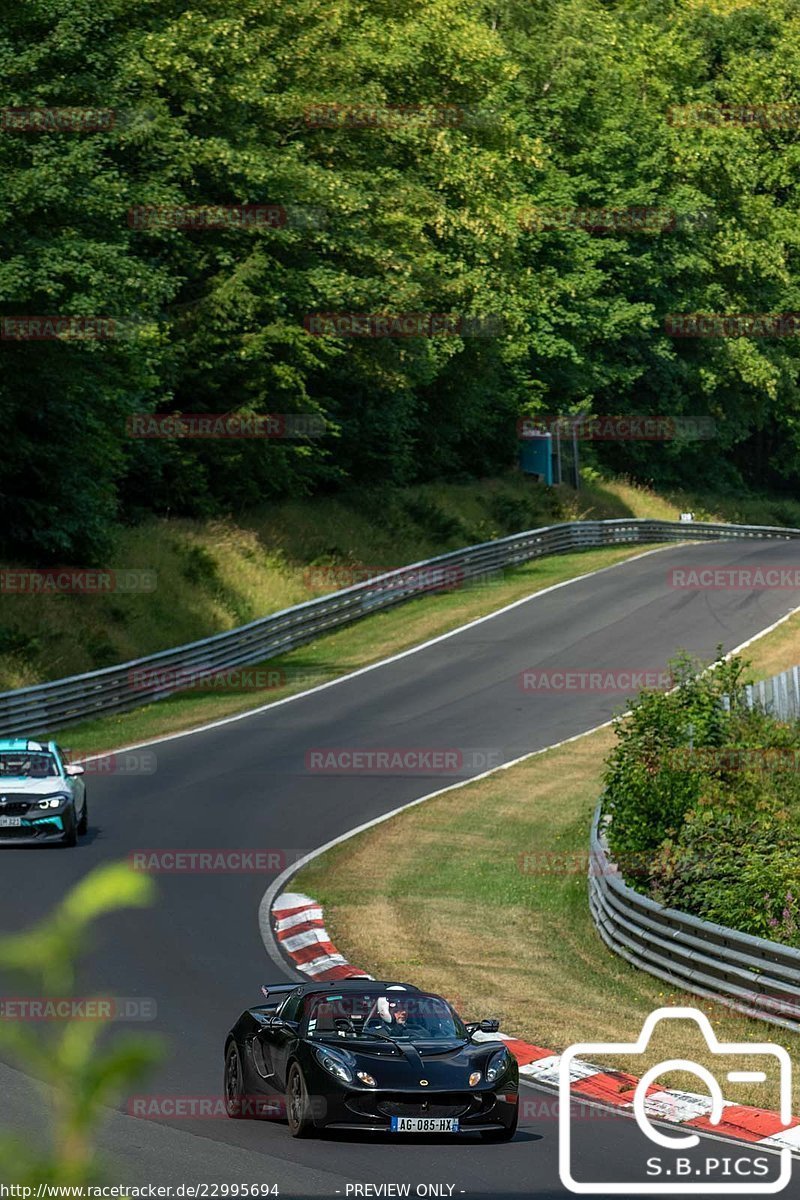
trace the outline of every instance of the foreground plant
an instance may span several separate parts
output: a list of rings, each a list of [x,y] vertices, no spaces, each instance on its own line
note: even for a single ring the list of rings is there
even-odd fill
[[[35,1152],[15,1137],[0,1132],[0,1169],[8,1180],[25,1185],[53,1182],[85,1185],[102,1177],[92,1138],[104,1109],[124,1093],[160,1058],[159,1040],[151,1035],[104,1037],[109,1018],[56,1021],[31,1023],[19,1020],[0,1020],[0,1049],[9,1053],[16,1066],[37,1079],[49,1118],[37,1127]],[[132,871],[126,864],[114,864],[92,871],[71,890],[51,914],[28,931],[0,938],[0,974],[23,994],[63,999],[73,995],[79,958],[87,946],[91,926],[99,918],[121,908],[143,908],[152,902],[154,894],[152,879]],[[50,1125],[49,1146],[42,1136]]]

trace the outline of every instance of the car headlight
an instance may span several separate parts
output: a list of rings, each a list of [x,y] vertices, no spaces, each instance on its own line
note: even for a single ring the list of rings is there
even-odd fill
[[[63,796],[56,796],[54,797],[49,797],[39,800],[36,805],[36,808],[41,810],[46,809],[57,809],[65,802],[67,798]]]
[[[469,1079],[469,1086],[476,1086],[480,1082],[481,1078],[481,1071],[475,1071],[470,1074]]]
[[[363,1083],[368,1086],[375,1087],[377,1083],[374,1077],[365,1071],[357,1071],[357,1078]]]
[[[327,1071],[344,1082],[349,1083],[353,1081],[353,1073],[347,1059],[337,1051],[321,1047],[315,1049],[315,1055],[321,1066]]]
[[[503,1048],[492,1056],[489,1062],[486,1072],[486,1078],[488,1082],[492,1083],[502,1075],[510,1065],[511,1059],[507,1050]]]

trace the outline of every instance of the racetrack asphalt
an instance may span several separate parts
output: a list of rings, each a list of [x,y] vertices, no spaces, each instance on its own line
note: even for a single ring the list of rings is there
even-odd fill
[[[661,670],[680,647],[709,659],[720,642],[729,651],[800,605],[800,589],[682,591],[669,585],[668,571],[683,566],[789,566],[794,552],[790,542],[734,542],[670,547],[552,590],[353,678],[238,720],[153,745],[157,766],[153,775],[87,774],[91,831],[75,850],[4,848],[0,851],[0,929],[14,932],[41,917],[89,868],[143,851],[271,850],[281,865],[392,809],[468,776],[584,731],[609,719],[625,697],[620,692],[521,690],[520,673],[526,668],[553,672]],[[260,938],[257,909],[270,878],[259,871],[210,874],[202,871],[159,874],[157,908],[116,914],[101,920],[78,992],[148,999],[156,1004],[157,1018],[138,1027],[166,1034],[172,1050],[141,1094],[163,1115],[150,1119],[135,1118],[132,1099],[110,1114],[99,1141],[113,1181],[126,1184],[275,1183],[283,1197],[381,1195],[380,1191],[352,1190],[359,1184],[410,1184],[410,1193],[478,1197],[567,1196],[558,1176],[558,1126],[550,1093],[525,1087],[527,1113],[512,1145],[487,1145],[471,1139],[403,1140],[338,1134],[308,1141],[293,1140],[282,1121],[231,1121],[221,1117],[175,1119],[165,1115],[177,1097],[190,1106],[220,1096],[223,1038],[242,1008],[259,1002],[259,985],[277,974]],[[649,1150],[633,1121],[616,1113],[576,1120],[576,1170],[585,1181],[640,1179]],[[333,750],[443,750],[456,755],[454,772],[332,772],[309,769],[310,753]],[[23,1136],[42,1136],[41,1102],[26,1075],[0,1063],[1,1124]],[[758,1152],[704,1137],[696,1153],[752,1159]],[[793,1182],[783,1195],[800,1195]]]

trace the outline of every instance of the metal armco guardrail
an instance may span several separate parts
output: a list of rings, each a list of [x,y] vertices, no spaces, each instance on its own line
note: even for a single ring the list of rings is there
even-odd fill
[[[263,662],[368,615],[421,595],[454,586],[545,556],[573,550],[630,543],[767,538],[800,539],[800,529],[638,519],[620,520],[569,522],[537,529],[466,548],[404,567],[351,587],[269,615],[238,628],[193,643],[108,668],[0,694],[0,736],[20,733],[41,735],[89,718],[123,711],[164,698],[187,687],[197,675]]]
[[[800,950],[749,935],[664,907],[626,885],[610,858],[600,828],[600,809],[598,805],[591,832],[589,884],[590,909],[596,926],[607,947],[636,967],[664,981],[751,1016],[794,1031],[800,1030]]]
[[[794,666],[774,676],[745,687],[743,699],[749,707],[757,706],[783,720],[793,720],[800,719],[800,666]]]

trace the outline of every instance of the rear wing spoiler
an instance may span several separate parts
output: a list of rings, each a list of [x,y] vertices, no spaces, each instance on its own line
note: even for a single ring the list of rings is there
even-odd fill
[[[297,987],[297,983],[283,983],[275,985],[261,985],[261,992],[265,1002],[260,1007],[275,1008],[290,992],[295,991]]]

